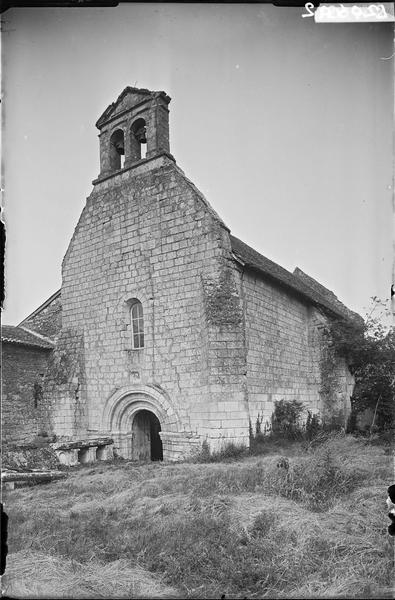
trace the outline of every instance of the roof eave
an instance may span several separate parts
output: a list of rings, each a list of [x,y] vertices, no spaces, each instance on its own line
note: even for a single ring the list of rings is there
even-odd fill
[[[50,352],[54,349],[54,345],[52,346],[47,346],[32,342],[22,341],[4,338],[2,338],[1,341],[2,344],[11,344],[24,347],[33,348],[41,350]]]

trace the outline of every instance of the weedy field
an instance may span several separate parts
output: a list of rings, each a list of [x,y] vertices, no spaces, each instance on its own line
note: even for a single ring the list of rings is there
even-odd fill
[[[382,446],[372,446],[350,436],[338,435],[306,448],[300,446],[264,456],[248,457],[233,462],[168,464],[154,463],[139,465],[127,461],[81,467],[71,472],[67,480],[6,491],[3,498],[9,518],[9,553],[3,585],[4,594],[16,597],[79,598],[220,598],[224,594],[229,598],[392,598],[393,539],[387,533],[386,487],[393,481],[393,459]]]

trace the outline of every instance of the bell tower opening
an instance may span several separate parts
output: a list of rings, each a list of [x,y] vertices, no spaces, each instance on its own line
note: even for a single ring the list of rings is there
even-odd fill
[[[147,135],[146,122],[143,118],[139,118],[132,124],[130,132],[131,140],[131,161],[137,161],[146,158],[147,146]]]
[[[117,171],[123,168],[124,164],[125,154],[124,133],[121,129],[117,129],[111,136],[110,141],[110,167],[112,171]]]
[[[132,449],[131,453],[132,459],[140,461],[149,460],[156,461],[163,460],[163,452],[162,441],[159,434],[161,430],[160,422],[154,413],[148,410],[139,410],[136,414],[133,420],[132,429]]]

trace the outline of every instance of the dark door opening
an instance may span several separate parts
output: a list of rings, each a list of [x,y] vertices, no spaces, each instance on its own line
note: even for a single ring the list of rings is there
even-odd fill
[[[159,433],[161,429],[160,423],[156,416],[151,413],[150,426],[150,431],[151,453],[151,460],[155,461],[159,460],[163,460],[163,454],[162,441],[160,437]]]
[[[132,458],[135,460],[152,460],[154,461],[163,460],[163,453],[162,442],[159,434],[161,427],[159,420],[153,413],[147,410],[141,410],[136,415],[133,421],[132,432],[133,432],[132,441]]]

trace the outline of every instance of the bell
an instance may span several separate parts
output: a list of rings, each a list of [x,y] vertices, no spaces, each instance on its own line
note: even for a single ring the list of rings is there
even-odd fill
[[[121,142],[116,142],[114,145],[118,154],[120,155],[124,155],[124,147],[122,142],[120,141]]]
[[[135,136],[139,143],[147,143],[146,134],[146,127],[144,126],[140,127],[135,133]]]

